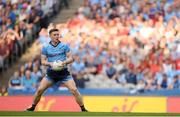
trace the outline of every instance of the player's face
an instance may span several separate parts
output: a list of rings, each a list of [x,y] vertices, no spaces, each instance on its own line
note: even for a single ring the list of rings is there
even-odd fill
[[[59,42],[59,32],[57,31],[53,32],[52,32],[50,36],[51,36],[52,41],[56,43]]]

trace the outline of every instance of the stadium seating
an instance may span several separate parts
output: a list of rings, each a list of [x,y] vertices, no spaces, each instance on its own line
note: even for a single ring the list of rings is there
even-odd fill
[[[102,89],[101,91],[111,92],[111,90],[116,89],[119,91],[126,91],[130,94],[140,94],[138,93],[146,94],[154,92],[156,94],[164,94],[164,92],[174,92],[172,94],[180,89],[180,22],[179,8],[174,6],[173,0],[162,1],[158,0],[139,1],[135,0],[108,0],[110,1],[102,0],[84,0],[84,5],[80,7],[74,17],[64,24],[58,24],[55,26],[61,30],[62,41],[63,41],[69,44],[75,57],[75,62],[70,67],[70,69],[78,87],[86,90],[91,89]],[[45,68],[40,63],[40,58],[38,57],[31,61],[30,67],[28,68],[28,63],[24,66],[26,70],[30,68],[31,72],[35,65],[38,69],[36,75],[40,74],[41,78],[35,77],[31,77],[38,83],[45,73]],[[48,28],[44,28],[40,30],[39,41],[39,45],[40,47],[49,40],[47,32],[48,32]],[[10,87],[11,94],[14,94],[14,88],[12,93],[12,87]],[[22,79],[22,76],[17,76],[17,79]],[[38,85],[35,85],[35,89]],[[54,87],[57,89],[60,87]]]

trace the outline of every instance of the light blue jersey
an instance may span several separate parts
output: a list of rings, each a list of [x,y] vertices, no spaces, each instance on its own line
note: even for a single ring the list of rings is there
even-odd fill
[[[70,50],[70,47],[68,45],[61,42],[59,42],[56,46],[52,45],[52,44],[50,41],[49,43],[43,46],[42,51],[42,55],[45,55],[47,58],[48,62],[52,62],[60,60],[61,61],[65,61],[67,57],[66,56],[66,52],[67,54]],[[67,81],[71,79],[72,79],[72,77],[69,72],[67,68],[68,67],[63,67],[65,68],[60,71],[55,71],[50,68],[52,67],[48,67],[47,72],[46,78],[50,81],[58,83],[56,82],[62,82],[62,83]]]
[[[46,56],[48,61],[49,62],[53,62],[58,60],[63,61],[67,60],[66,59],[66,52],[67,54],[70,50],[69,46],[68,45],[61,42],[60,42],[55,46],[51,44],[51,42],[47,44],[44,46],[43,46],[42,50],[42,54]]]

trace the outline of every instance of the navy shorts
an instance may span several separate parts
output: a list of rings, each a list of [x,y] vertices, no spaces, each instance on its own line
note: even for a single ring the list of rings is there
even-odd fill
[[[48,69],[47,71],[46,78],[47,80],[52,82],[55,83],[64,83],[69,80],[72,80],[73,79],[71,74],[69,72],[67,68],[64,69],[60,71],[55,71],[51,69]]]

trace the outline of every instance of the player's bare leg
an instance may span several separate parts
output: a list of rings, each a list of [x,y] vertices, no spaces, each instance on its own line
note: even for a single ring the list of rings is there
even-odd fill
[[[69,89],[69,90],[73,95],[75,97],[76,101],[79,105],[81,109],[81,111],[87,111],[84,106],[83,100],[81,95],[78,90],[75,84],[74,80],[68,80],[68,81],[63,84]]]
[[[44,77],[41,81],[39,86],[34,96],[33,102],[31,107],[25,110],[30,111],[34,111],[36,106],[40,100],[42,95],[44,91],[52,85],[52,82],[45,78]]]

